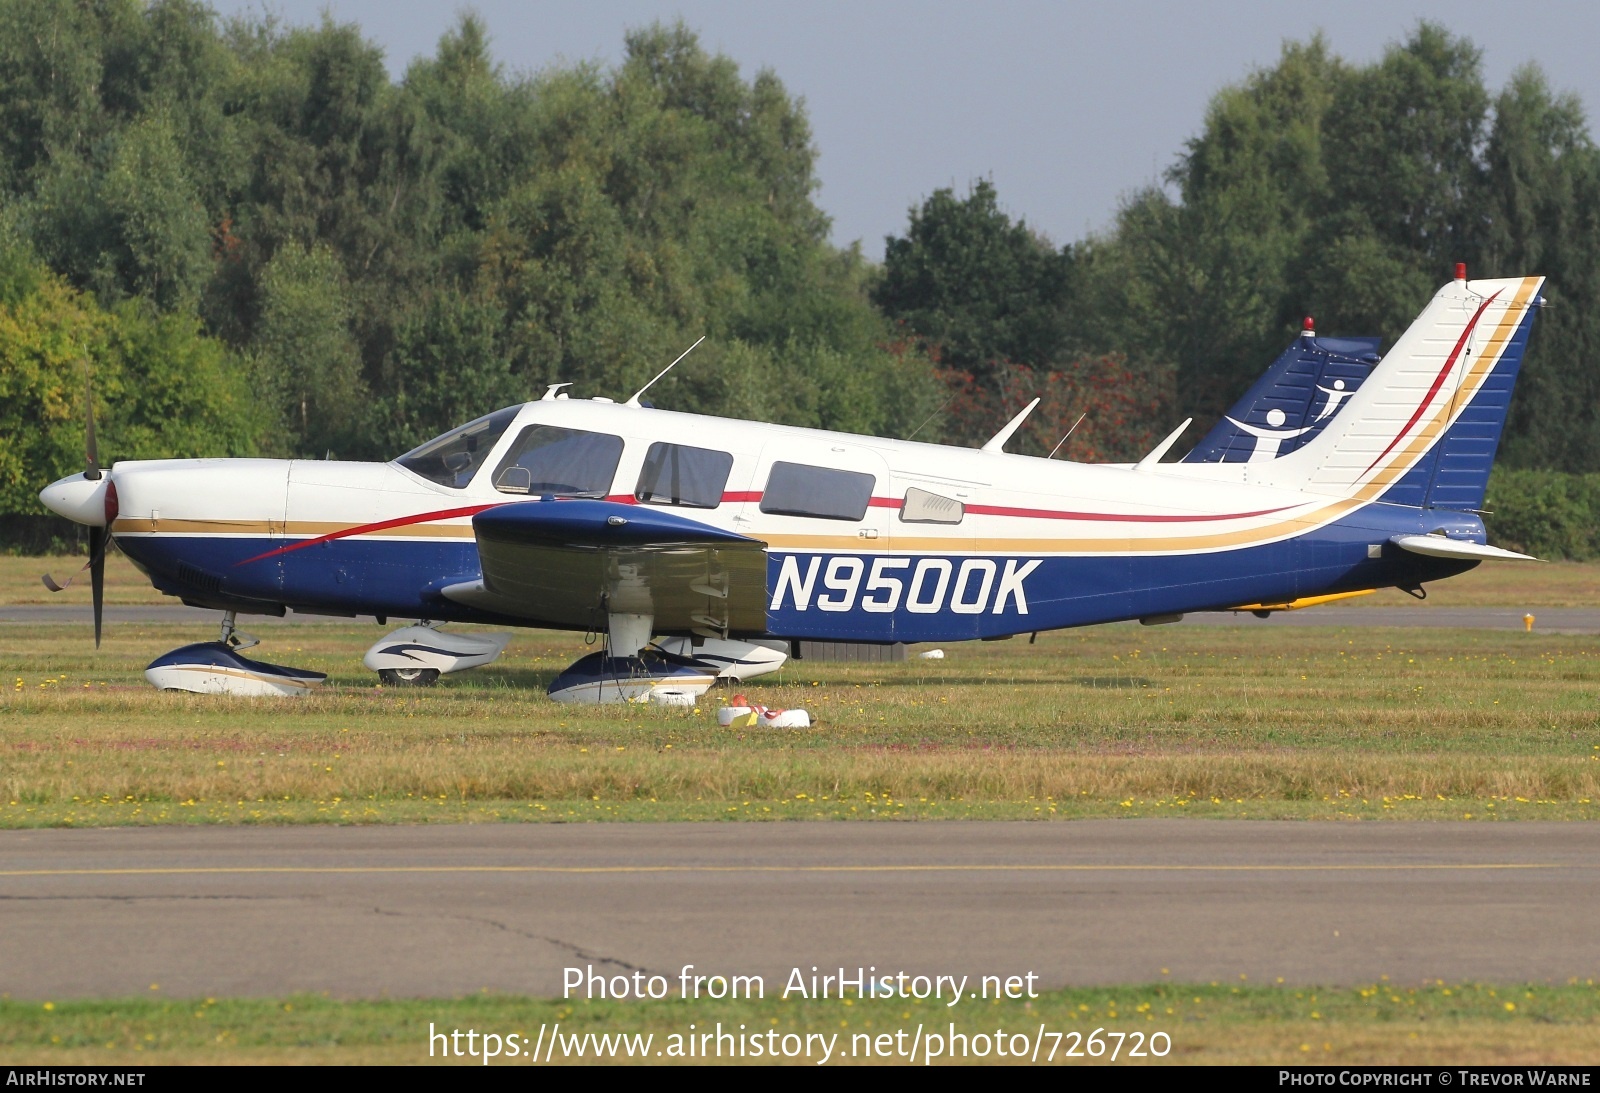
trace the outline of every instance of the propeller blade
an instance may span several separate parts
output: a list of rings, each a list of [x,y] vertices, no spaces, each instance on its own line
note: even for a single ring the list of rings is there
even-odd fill
[[[66,586],[57,583],[49,573],[41,575],[42,582],[49,592],[56,593],[63,591]],[[71,577],[67,583],[71,584]]]
[[[101,471],[99,466],[94,422],[92,385],[86,367],[85,376],[86,398],[86,468],[83,476],[89,480],[98,480],[101,476]]]
[[[100,647],[102,634],[105,552],[107,530],[99,527],[91,527],[89,545],[91,553],[90,565],[91,579],[91,589],[96,649]]]

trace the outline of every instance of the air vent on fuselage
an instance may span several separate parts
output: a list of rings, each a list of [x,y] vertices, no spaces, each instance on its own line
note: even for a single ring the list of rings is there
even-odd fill
[[[179,562],[177,576],[180,582],[198,591],[209,593],[217,593],[221,591],[223,580],[220,576],[207,573],[187,562]]]

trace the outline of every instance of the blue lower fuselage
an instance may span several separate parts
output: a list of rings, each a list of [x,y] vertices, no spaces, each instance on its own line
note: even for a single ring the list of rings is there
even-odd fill
[[[1162,554],[897,554],[892,550],[863,553],[767,551],[767,636],[869,642],[956,641],[1294,599],[1378,587],[1414,587],[1471,569],[1477,562],[1421,557],[1393,546],[1390,538],[1444,530],[1457,538],[1484,541],[1482,521],[1474,514],[1379,503],[1294,538],[1234,549]],[[284,539],[192,535],[126,535],[117,543],[161,591],[197,605],[259,613],[296,612],[528,626],[548,624],[489,613],[442,597],[441,588],[481,578],[476,544],[469,540],[336,539],[260,558],[284,545]]]

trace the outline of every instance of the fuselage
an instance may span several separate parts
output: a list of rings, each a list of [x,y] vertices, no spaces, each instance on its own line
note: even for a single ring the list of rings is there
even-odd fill
[[[503,411],[480,433],[481,447],[376,463],[227,459],[126,462],[115,465],[115,541],[163,593],[221,609],[547,625],[452,601],[441,590],[482,577],[471,518],[478,512],[552,496],[600,497],[621,505],[649,505],[766,544],[768,604],[764,633],[777,637],[857,641],[944,641],[987,637],[1395,585],[1410,587],[1472,567],[1470,562],[1423,558],[1389,546],[1392,536],[1438,532],[1483,542],[1478,516],[1254,483],[1244,470],[1171,463],[1145,469],[1085,464],[687,414],[602,401],[546,399]],[[521,455],[540,436],[547,455]]]

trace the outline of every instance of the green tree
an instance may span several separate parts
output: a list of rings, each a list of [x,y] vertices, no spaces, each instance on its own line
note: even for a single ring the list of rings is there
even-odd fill
[[[0,264],[0,513],[40,514],[37,491],[48,482],[84,468],[85,391],[92,382],[101,462],[125,459],[255,454],[263,425],[239,363],[220,342],[202,335],[193,317],[157,313],[140,301],[126,301],[108,313],[89,297],[11,251]]]
[[[192,312],[210,268],[211,239],[206,213],[188,176],[170,123],[162,115],[148,115],[122,132],[115,155],[101,181],[100,192],[110,233],[102,245],[98,274],[106,280],[100,288],[103,299],[122,287],[155,303],[161,310]]]
[[[1001,210],[993,183],[978,179],[963,200],[946,188],[937,191],[912,212],[905,237],[888,237],[882,278],[873,290],[873,300],[890,317],[939,346],[945,363],[985,375],[1000,362],[1009,361],[1037,366],[1048,365],[1063,349],[1070,257]]]
[[[277,419],[273,451],[372,458],[556,379],[620,396],[635,389],[699,335],[709,338],[695,358],[651,393],[658,402],[711,412],[749,407],[799,423],[888,432],[911,429],[939,399],[926,357],[889,346],[894,333],[868,300],[866,263],[827,244],[828,221],[815,204],[815,151],[803,108],[770,71],[747,76],[679,24],[632,31],[620,66],[556,66],[531,76],[507,72],[493,60],[484,22],[467,14],[397,83],[388,77],[381,50],[354,26],[327,19],[305,28],[249,17],[222,21],[196,0],[20,0],[0,10],[0,211],[53,270],[122,316],[124,300],[141,304],[140,315],[194,319],[245,361]]]
[[[102,58],[105,9],[63,0],[17,0],[0,6],[0,183],[13,192],[24,192],[36,176],[47,169],[55,155],[80,154],[103,135],[107,126],[99,96],[103,72]],[[130,1],[119,5],[124,15],[136,9]]]
[[[400,322],[382,377],[381,394],[374,401],[370,428],[371,446],[395,455],[492,409],[526,400],[533,395],[514,378],[500,342],[505,316],[497,305],[449,290],[433,296]]]
[[[1526,362],[1527,379],[1513,406],[1505,447],[1508,461],[1583,469],[1600,465],[1600,436],[1592,409],[1600,392],[1586,361],[1600,331],[1600,231],[1595,227],[1600,168],[1577,101],[1552,96],[1536,69],[1525,70],[1495,99],[1484,88],[1476,46],[1424,22],[1373,65],[1351,66],[1331,55],[1322,39],[1286,45],[1277,65],[1217,94],[1202,129],[1168,177],[1174,191],[1147,189],[1124,205],[1111,232],[1075,245],[1069,342],[1080,352],[1124,351],[1134,360],[1175,366],[1181,404],[1204,417],[1221,413],[1295,334],[1302,316],[1312,314],[1323,332],[1398,337],[1459,260],[1480,277],[1539,272],[1551,276],[1546,296],[1561,304],[1542,317]]]
[[[55,277],[32,277],[33,285],[18,284],[17,270],[12,271],[0,311],[0,511],[15,514],[40,514],[37,491],[54,479],[83,469],[85,388],[90,374],[105,371],[94,367],[104,355],[105,315]]]
[[[253,345],[255,381],[272,394],[282,429],[273,446],[284,454],[321,456],[350,435],[359,422],[365,394],[357,348],[349,330],[350,310],[343,275],[336,258],[327,247],[303,248],[290,243],[275,256],[263,272],[261,316]]]
[[[1495,102],[1494,121],[1485,155],[1491,197],[1483,263],[1503,275],[1537,271],[1548,276],[1543,293],[1552,305],[1541,312],[1512,407],[1504,458],[1513,466],[1600,469],[1600,373],[1591,365],[1600,349],[1600,153],[1590,135],[1588,121],[1576,96],[1553,94],[1541,72],[1531,67],[1519,71]]]

